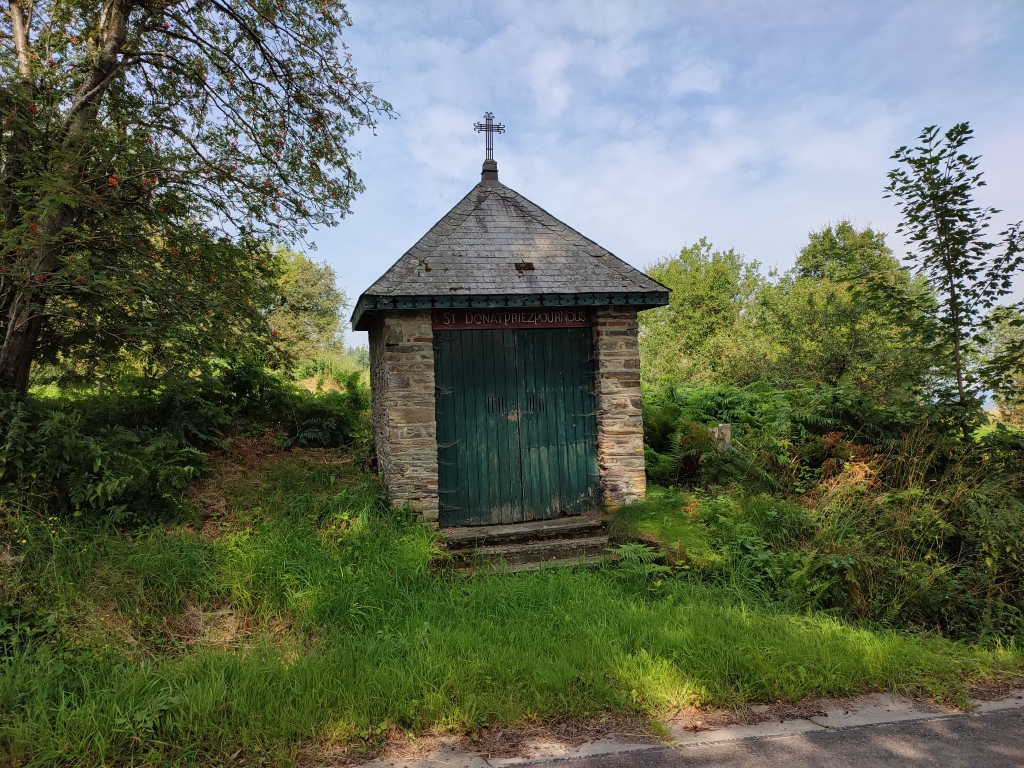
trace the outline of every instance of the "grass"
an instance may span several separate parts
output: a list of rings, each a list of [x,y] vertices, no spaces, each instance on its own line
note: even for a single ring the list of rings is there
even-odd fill
[[[370,749],[389,729],[466,731],[559,717],[583,718],[612,710],[661,718],[688,704],[743,706],[751,702],[887,690],[914,691],[956,700],[970,681],[1019,673],[1024,658],[1012,648],[968,646],[937,638],[858,628],[821,613],[794,613],[726,588],[679,579],[654,580],[641,569],[609,565],[600,571],[549,570],[518,575],[434,576],[427,567],[436,550],[432,531],[381,508],[378,484],[334,451],[276,452],[242,441],[233,455],[216,461],[214,475],[189,492],[202,514],[184,524],[122,534],[7,514],[2,596],[6,605],[19,605],[28,628],[8,636],[8,658],[0,670],[0,753],[12,765],[188,764],[294,760],[302,750],[333,745]],[[623,515],[639,530],[689,536],[693,527],[656,517],[659,503],[629,507]]]
[[[327,353],[306,361],[299,365],[292,373],[298,386],[310,392],[344,391],[346,377],[354,372],[360,372],[360,383],[369,386],[369,371],[362,366],[355,356],[346,352],[345,354]]]
[[[701,565],[721,559],[716,553],[706,528],[699,523],[699,499],[690,494],[681,491],[652,487],[644,501],[624,506],[616,511],[610,524],[612,534],[618,538],[639,539],[660,550],[676,563],[696,562]]]

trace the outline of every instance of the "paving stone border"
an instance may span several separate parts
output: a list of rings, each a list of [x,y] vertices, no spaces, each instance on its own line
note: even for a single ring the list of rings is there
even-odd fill
[[[824,714],[778,721],[770,720],[753,724],[736,724],[702,730],[690,730],[682,723],[670,726],[670,745],[678,749],[759,739],[786,737],[805,733],[868,727],[904,722],[926,721],[982,715],[1014,709],[1024,709],[1024,688],[1015,688],[1002,698],[990,701],[972,700],[973,712],[966,712],[893,694],[871,694],[848,700],[823,700],[817,703]],[[440,739],[435,753],[419,759],[381,758],[362,764],[367,768],[502,768],[661,748],[665,747],[647,738],[637,739],[611,734],[575,747],[541,740],[527,746],[525,756],[508,758],[491,758],[484,754],[457,749],[452,739]]]

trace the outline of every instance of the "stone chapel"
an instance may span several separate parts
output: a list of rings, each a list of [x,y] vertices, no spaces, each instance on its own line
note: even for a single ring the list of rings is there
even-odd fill
[[[645,484],[637,316],[641,310],[667,304],[669,290],[501,183],[489,144],[480,182],[358,299],[352,319],[353,329],[369,331],[373,434],[390,505],[407,505],[424,520],[442,527],[515,523],[578,514],[596,506],[634,501],[645,496]]]

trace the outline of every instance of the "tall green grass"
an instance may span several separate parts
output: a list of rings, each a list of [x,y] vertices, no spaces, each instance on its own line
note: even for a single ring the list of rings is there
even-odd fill
[[[937,632],[953,638],[1019,643],[1024,636],[1022,609],[1022,578],[1018,558],[1024,550],[1024,506],[1001,487],[1002,480],[972,472],[967,478],[952,467],[940,481],[900,488],[869,487],[873,477],[856,468],[808,503],[733,489],[687,491],[651,488],[645,501],[616,510],[611,529],[619,538],[640,538],[661,552],[679,579],[726,588],[749,600],[771,603],[791,611],[824,611],[875,627]]]
[[[1002,427],[964,440],[956,423],[944,421],[924,402],[902,406],[886,405],[848,385],[774,390],[762,383],[744,387],[667,384],[645,393],[644,420],[648,480],[686,490],[693,495],[680,503],[654,496],[648,504],[624,513],[624,522],[663,529],[659,538],[666,550],[679,549],[705,578],[734,581],[748,591],[761,591],[803,607],[833,610],[847,617],[902,629],[937,631],[958,638],[1024,637],[1024,438]],[[713,441],[707,425],[732,423],[732,441],[726,445]]]
[[[361,382],[368,385],[369,381],[368,369],[369,365],[368,350],[358,348],[346,349],[344,353],[327,353],[302,361],[292,369],[291,376],[305,388],[317,392],[334,389],[344,389],[352,374],[359,374]]]
[[[1019,669],[1021,655],[1011,649],[969,647],[930,636],[914,637],[853,627],[826,615],[792,613],[719,586],[646,578],[643,569],[610,565],[598,572],[552,570],[516,575],[434,576],[428,567],[435,548],[433,532],[383,508],[376,482],[341,462],[313,465],[288,457],[270,464],[260,486],[247,479],[231,492],[235,530],[213,541],[185,531],[152,529],[127,537],[42,523],[26,533],[9,576],[13,599],[33,615],[57,614],[56,630],[11,641],[0,676],[0,751],[14,764],[224,763],[235,753],[287,762],[301,746],[328,741],[365,744],[390,727],[469,729],[561,716],[582,717],[612,710],[661,716],[689,703],[740,705],[753,701],[850,694],[873,689],[920,690],[947,697],[961,695],[966,681]],[[191,610],[234,610],[250,628],[229,645],[181,642],[169,629]]]

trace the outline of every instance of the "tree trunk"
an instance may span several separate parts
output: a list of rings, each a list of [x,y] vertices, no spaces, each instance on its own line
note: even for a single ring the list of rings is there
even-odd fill
[[[962,330],[961,326],[960,305],[953,269],[947,258],[946,263],[950,313],[953,325],[954,357],[959,408],[962,434],[965,442],[970,441],[971,435],[968,420],[968,407],[965,395],[965,386],[963,372]]]
[[[21,394],[27,393],[31,365],[45,316],[44,309],[49,295],[43,290],[32,290],[27,286],[12,286],[13,295],[5,300],[3,310],[4,335],[0,349],[0,388],[12,389]],[[29,276],[38,279],[54,273],[60,266],[61,243],[51,243],[38,249],[38,255],[34,263],[29,266]],[[55,235],[70,223],[72,210],[66,206],[62,206],[61,210],[44,220],[42,230],[48,235]]]
[[[103,96],[122,67],[121,50],[127,35],[131,11],[136,4],[145,5],[141,0],[111,0],[106,3],[100,19],[99,42],[96,48],[93,66],[84,79],[67,113],[61,143],[66,151],[76,144],[80,158],[87,156],[89,147],[83,139],[87,125],[96,119]],[[47,298],[46,291],[19,291],[12,286],[17,292],[4,309],[4,337],[0,354],[0,388],[11,388],[23,394],[27,391],[31,366],[44,319],[43,310]],[[31,64],[33,54],[29,37],[31,4],[12,0],[9,9],[20,76],[28,94],[36,91],[35,76]],[[56,241],[42,248],[29,274],[34,277],[51,274],[60,268],[62,248],[59,235],[70,222],[73,212],[66,206],[61,206],[56,213],[40,222],[45,233]],[[9,159],[7,185],[12,188],[22,179],[18,178],[20,168],[16,157]],[[81,171],[80,162],[66,162],[60,170],[67,179],[74,179]],[[14,220],[13,209],[6,213],[8,225]]]
[[[17,314],[16,325],[9,334],[4,355],[0,365],[0,387],[12,389],[20,394],[25,394],[28,388],[31,365],[44,318],[39,314],[30,314],[31,297],[29,297],[23,309]]]

